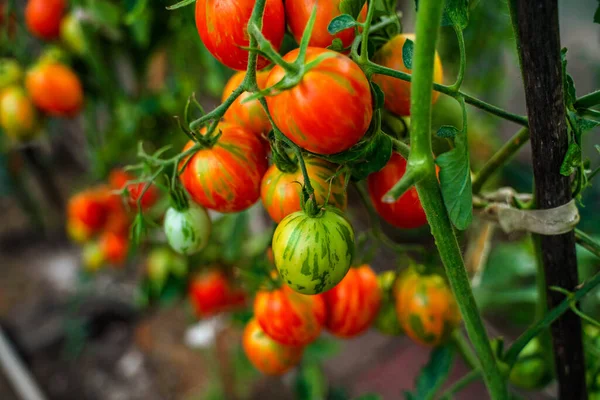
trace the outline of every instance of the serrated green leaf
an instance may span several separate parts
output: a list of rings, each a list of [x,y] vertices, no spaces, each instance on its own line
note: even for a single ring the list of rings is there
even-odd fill
[[[300,368],[297,376],[295,388],[296,390],[296,398],[300,400],[308,400],[325,399],[328,391],[328,383],[327,379],[318,363],[304,363]]]
[[[381,88],[376,83],[372,82],[370,82],[373,95],[374,103],[374,109],[379,109],[383,108],[385,99],[385,95]]]
[[[371,174],[380,170],[387,164],[391,157],[393,148],[392,140],[389,136],[380,131],[370,142],[368,147],[365,150],[359,160],[351,163],[352,179],[358,181],[365,179]]]
[[[470,165],[468,150],[468,146],[465,133],[460,132],[455,135],[454,140],[455,147],[450,151],[442,154],[435,160],[440,169],[439,176],[444,203],[451,219],[456,228],[460,230],[464,230],[468,227],[472,220],[472,187]]]
[[[412,62],[414,51],[414,43],[411,39],[407,39],[404,44],[402,50],[402,56],[403,62],[406,68],[410,70],[411,68],[412,70]]]
[[[429,361],[423,368],[417,378],[415,392],[408,394],[407,398],[417,400],[426,400],[433,399],[436,393],[448,377],[453,363],[454,353],[452,347],[448,345],[441,347],[437,347],[431,352]]]
[[[582,154],[581,149],[576,142],[570,142],[568,149],[562,164],[560,170],[561,175],[565,176],[569,176],[574,173],[581,163]]]
[[[357,18],[361,11],[366,1],[367,0],[341,0],[339,5],[339,9],[342,14],[347,14],[353,17],[353,18]]]
[[[566,56],[567,52],[567,48],[563,48],[561,51],[561,55],[563,78],[563,82],[565,94],[565,103],[567,107],[573,109],[575,103],[577,99],[576,92],[573,79],[567,71],[567,64],[568,64]]]
[[[342,14],[332,19],[327,28],[329,33],[333,35],[342,31],[349,28],[356,26],[356,22],[353,16],[346,14]]]
[[[469,18],[469,0],[446,0],[442,18],[442,26],[456,26],[461,29],[465,29],[468,24]]]
[[[442,125],[438,130],[436,134],[438,137],[443,138],[447,138],[452,139],[456,137],[460,132],[456,127],[449,125]]]
[[[343,51],[344,49],[343,43],[341,39],[339,38],[334,38],[331,45],[328,46],[327,49],[339,52]]]

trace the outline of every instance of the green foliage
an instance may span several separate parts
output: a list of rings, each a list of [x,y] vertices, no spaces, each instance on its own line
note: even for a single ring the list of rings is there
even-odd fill
[[[403,62],[406,68],[408,69],[412,69],[412,62],[414,51],[414,42],[410,39],[406,39],[402,49],[402,54]]]
[[[341,0],[339,7],[341,14],[348,14],[354,18],[357,18],[360,12],[366,1],[367,0]]]
[[[296,399],[301,400],[308,400],[325,399],[328,392],[328,381],[320,365],[315,362],[310,363],[303,363],[299,368],[295,384]]]
[[[465,29],[468,24],[469,20],[469,0],[446,0],[445,3],[444,12],[442,18],[442,26],[456,26],[461,29]]]
[[[454,353],[453,348],[449,345],[438,347],[431,351],[429,362],[423,368],[416,381],[416,388],[414,392],[404,392],[405,400],[429,400],[433,399],[436,393],[440,388],[448,377],[453,363]]]
[[[356,26],[356,21],[351,15],[347,14],[342,14],[332,19],[328,26],[328,32],[331,34],[335,34],[340,32],[346,29]]]

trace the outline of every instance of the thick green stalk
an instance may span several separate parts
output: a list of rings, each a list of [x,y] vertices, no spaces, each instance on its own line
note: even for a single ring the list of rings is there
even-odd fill
[[[416,35],[419,39],[415,43],[411,96],[411,149],[408,166],[422,177],[416,185],[417,190],[448,277],[449,282],[464,320],[467,332],[474,346],[481,364],[486,384],[492,400],[505,400],[508,396],[505,381],[498,367],[484,326],[473,296],[468,276],[456,237],[446,209],[444,205],[436,174],[431,145],[431,100],[433,84],[433,73],[435,49],[439,27],[441,21],[443,2],[435,0],[421,0],[417,14]]]

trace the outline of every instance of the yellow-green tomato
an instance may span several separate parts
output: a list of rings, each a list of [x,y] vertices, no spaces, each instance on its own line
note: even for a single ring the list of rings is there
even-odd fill
[[[510,372],[509,379],[512,384],[522,389],[531,390],[535,390],[543,388],[551,382],[553,378],[552,367],[547,356],[544,352],[539,339],[535,338],[528,343],[519,355],[518,359]]]
[[[38,117],[37,112],[33,104],[23,88],[14,85],[6,88],[0,92],[0,126],[6,135],[16,140],[23,141],[31,139],[39,132],[37,124]]]
[[[61,40],[66,46],[70,50],[77,55],[81,55],[85,53],[87,48],[84,34],[81,23],[77,17],[76,13],[72,12],[63,18],[61,22],[60,33]]]
[[[0,59],[0,91],[10,86],[18,83],[22,80],[23,76],[23,71],[20,65],[16,60],[8,58]]]
[[[331,289],[343,279],[350,268],[355,249],[353,228],[340,210],[332,207],[323,209],[315,216],[311,216],[303,211],[293,213],[284,218],[278,226],[274,234],[272,246],[275,264],[284,282],[297,292],[305,294],[319,294]]]
[[[395,271],[386,271],[377,276],[378,285],[382,294],[382,300],[380,309],[374,323],[374,325],[380,332],[388,335],[397,336],[403,333],[396,311],[394,294],[393,290],[397,275]]]
[[[161,289],[169,276],[183,277],[188,271],[186,260],[182,257],[174,253],[168,247],[160,247],[152,250],[148,255],[146,265],[147,276],[151,283],[157,290]]]
[[[167,210],[164,220],[164,229],[168,242],[172,249],[181,254],[186,255],[191,255],[196,253],[206,247],[211,231],[211,221],[205,209],[195,204],[191,203],[188,208],[181,210],[172,207]]]

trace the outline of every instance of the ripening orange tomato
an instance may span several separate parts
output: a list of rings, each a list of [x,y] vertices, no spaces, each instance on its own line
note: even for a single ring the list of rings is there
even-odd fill
[[[42,39],[47,40],[56,39],[60,33],[60,25],[66,7],[65,0],[29,0],[25,9],[25,19],[27,27],[32,34]]]
[[[70,67],[56,62],[39,63],[26,74],[26,87],[35,105],[40,109],[49,115],[63,117],[73,117],[79,113],[83,105],[83,91],[80,80]]]
[[[7,136],[18,141],[25,141],[33,138],[40,133],[38,126],[38,114],[31,100],[20,86],[12,85],[0,91],[0,126]]]
[[[99,243],[104,259],[108,262],[116,266],[121,266],[126,261],[129,247],[129,238],[125,235],[121,235],[111,232],[104,232],[99,239]]]
[[[89,232],[96,233],[103,229],[108,217],[107,198],[107,191],[102,188],[94,188],[83,191],[76,194],[70,198],[67,207],[67,212],[69,221],[73,221],[73,227],[79,229],[86,228]]]
[[[262,330],[256,319],[252,319],[246,326],[243,336],[242,344],[246,354],[251,363],[261,372],[267,375],[281,375],[288,371],[299,363],[302,357],[303,351],[303,347],[299,346],[291,346],[282,344],[274,340]]]
[[[230,278],[221,270],[217,268],[212,268],[201,272],[194,277],[190,284],[188,292],[188,296],[198,318],[204,318],[244,305],[246,300],[245,292],[240,288],[235,286]]]

